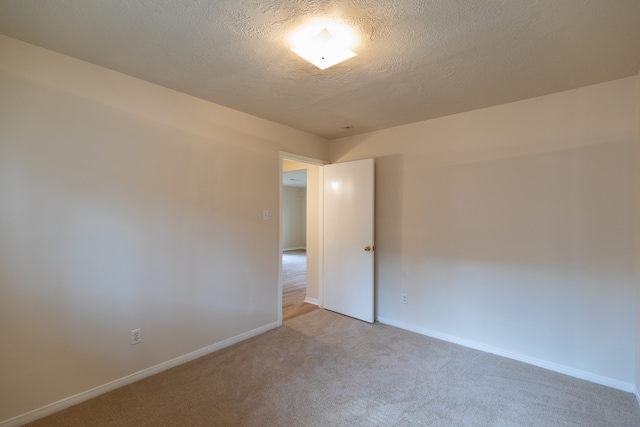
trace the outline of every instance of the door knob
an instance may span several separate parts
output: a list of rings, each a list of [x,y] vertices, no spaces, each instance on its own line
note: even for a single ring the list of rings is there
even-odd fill
[[[365,246],[364,250],[368,252],[372,250],[372,247],[368,245],[366,246]]]

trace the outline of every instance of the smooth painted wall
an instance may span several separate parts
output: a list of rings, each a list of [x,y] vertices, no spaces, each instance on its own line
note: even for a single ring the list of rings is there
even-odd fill
[[[376,191],[377,316],[386,322],[441,335],[600,377],[609,383],[630,389],[633,383],[637,316],[634,264],[635,179],[637,132],[637,76],[584,88],[330,141],[331,163],[372,157],[376,158]],[[401,304],[401,293],[408,293],[408,305]]]
[[[0,422],[258,328],[277,325],[279,245],[279,151],[285,151],[327,160],[327,140],[204,101],[0,35],[0,277]],[[133,346],[128,341],[133,328],[141,328],[143,343]],[[262,209],[270,210],[270,220],[262,221]]]
[[[283,242],[283,250],[302,249],[306,249],[306,189],[297,187],[283,186],[282,192],[283,226],[282,224]]]

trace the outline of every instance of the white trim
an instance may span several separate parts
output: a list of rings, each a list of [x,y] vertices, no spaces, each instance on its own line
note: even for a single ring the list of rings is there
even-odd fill
[[[307,303],[319,306],[319,300],[315,298],[312,298],[307,296],[306,298],[305,296],[304,302]]]
[[[184,355],[124,377],[45,406],[7,420],[0,422],[0,427],[17,427],[37,420],[105,393],[130,384],[174,367],[196,359],[217,351],[247,339],[261,334],[279,326],[277,322],[274,322],[258,328]]]
[[[396,327],[427,336],[493,354],[522,362],[567,375],[602,385],[628,392],[634,393],[640,402],[640,396],[634,391],[635,387],[633,384],[607,377],[539,359],[523,355],[502,349],[483,344],[470,340],[438,332],[386,318],[378,316],[377,320],[381,323]]]
[[[306,252],[306,247],[294,247],[290,248],[284,248],[281,250],[286,251],[301,250],[305,250]]]
[[[637,387],[634,384],[632,392],[635,396],[638,403],[640,406],[640,394]]]
[[[318,252],[318,306],[322,308],[323,307],[324,287],[324,168],[320,167],[318,171],[319,188],[318,189],[318,207],[319,205],[318,220],[319,245]]]
[[[287,152],[281,151],[280,150],[279,155],[280,161],[285,159],[303,163],[314,164],[312,165],[323,166],[329,163],[323,160],[318,159]],[[279,183],[282,183],[282,179],[280,179]]]
[[[277,263],[278,267],[277,290],[277,320],[278,326],[282,326],[282,312],[283,308],[282,304],[283,294],[282,271],[282,256],[284,239],[283,238],[283,186],[282,184],[283,180],[283,152],[279,152],[278,167],[279,171],[278,180],[278,244],[278,259]]]

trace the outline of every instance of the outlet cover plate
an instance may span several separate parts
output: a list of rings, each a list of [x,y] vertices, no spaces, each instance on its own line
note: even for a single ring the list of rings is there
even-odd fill
[[[131,338],[131,345],[138,344],[142,341],[141,336],[141,331],[139,327],[138,329],[131,330],[130,340]]]

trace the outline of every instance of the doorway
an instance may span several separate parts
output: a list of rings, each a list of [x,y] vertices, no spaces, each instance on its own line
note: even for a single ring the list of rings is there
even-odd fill
[[[280,323],[314,310],[321,306],[322,224],[322,162],[317,160],[281,152],[280,161],[282,182],[280,188],[280,281],[279,285],[280,295]]]
[[[307,170],[306,237],[306,286],[304,303],[324,308],[371,323],[374,319],[375,302],[374,265],[374,220],[375,162],[372,158],[327,165],[317,160],[280,152],[280,180],[285,172],[292,170]],[[278,291],[278,324],[282,325],[283,267],[282,259],[283,239],[283,186],[281,181],[280,190],[280,213],[279,217],[280,253]],[[325,217],[330,219],[329,224],[322,224]],[[328,283],[324,283],[325,276],[332,278]]]
[[[317,306],[306,302],[307,264],[306,247],[307,209],[307,169],[290,170],[299,165],[284,159],[283,172],[281,208],[282,214],[282,239],[283,243],[282,254],[282,318],[283,322],[307,313],[317,308]]]

